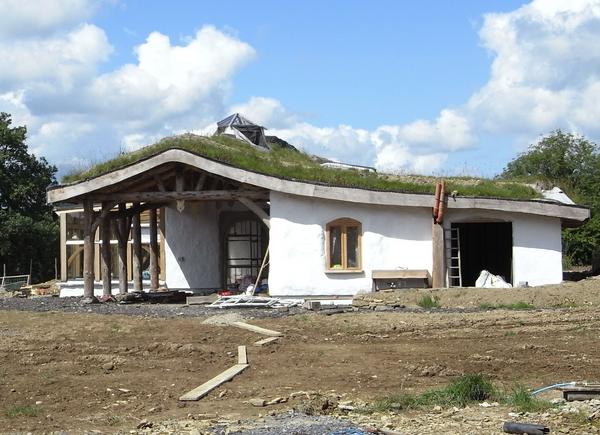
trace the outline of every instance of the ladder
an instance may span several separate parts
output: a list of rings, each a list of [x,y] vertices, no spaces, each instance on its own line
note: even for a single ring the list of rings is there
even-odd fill
[[[461,261],[460,238],[460,229],[457,227],[453,227],[445,230],[445,236],[446,258],[448,282],[448,287],[462,287]]]

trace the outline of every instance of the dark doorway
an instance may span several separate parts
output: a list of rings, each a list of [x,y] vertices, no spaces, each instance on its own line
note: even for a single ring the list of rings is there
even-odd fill
[[[498,222],[488,222],[484,223],[453,223],[451,228],[457,228],[459,233],[460,249],[460,258],[462,281],[462,286],[474,286],[477,279],[482,270],[487,270],[493,274],[501,276],[508,283],[512,283],[512,223]]]

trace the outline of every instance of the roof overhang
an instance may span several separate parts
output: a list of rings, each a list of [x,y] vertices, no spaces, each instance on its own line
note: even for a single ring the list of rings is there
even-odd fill
[[[170,163],[179,163],[192,166],[212,174],[239,182],[274,191],[295,195],[356,203],[393,206],[422,207],[434,207],[434,195],[369,190],[365,189],[329,186],[283,179],[238,168],[180,149],[169,149],[129,165],[94,178],[66,185],[52,186],[47,193],[48,203],[54,204],[72,201],[77,198],[103,189],[153,170],[162,165]],[[588,208],[574,205],[565,205],[543,200],[519,200],[467,197],[457,197],[448,199],[448,209],[482,209],[538,215],[554,217],[573,222],[583,222],[591,216]]]

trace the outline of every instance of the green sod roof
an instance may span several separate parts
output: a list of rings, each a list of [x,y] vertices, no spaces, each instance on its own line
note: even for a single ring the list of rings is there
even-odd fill
[[[242,169],[284,179],[332,186],[396,192],[434,194],[436,183],[441,177],[434,177],[386,174],[347,169],[328,168],[320,166],[318,159],[307,154],[274,142],[270,143],[271,151],[260,150],[244,142],[228,136],[215,136],[209,137],[190,134],[186,134],[166,138],[154,144],[129,153],[122,154],[105,162],[97,164],[86,170],[64,176],[61,182],[71,184],[96,177],[127,166],[170,149],[180,149],[226,164]],[[466,177],[445,177],[447,193],[455,191],[459,196],[468,196],[513,199],[531,199],[540,198],[540,194],[531,187],[518,182],[504,181]]]

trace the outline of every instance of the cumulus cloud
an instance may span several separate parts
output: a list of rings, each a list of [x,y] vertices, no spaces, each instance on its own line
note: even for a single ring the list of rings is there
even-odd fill
[[[485,15],[479,34],[482,46],[490,52],[492,59],[489,80],[462,104],[441,109],[435,119],[418,119],[411,122],[369,127],[344,125],[322,126],[309,122],[275,98],[256,96],[243,103],[231,105],[232,79],[242,67],[256,57],[255,49],[229,32],[207,25],[181,41],[174,42],[165,34],[153,31],[134,51],[135,61],[102,73],[98,73],[114,51],[104,30],[87,21],[103,0],[37,0],[29,2],[0,0],[0,57],[8,67],[0,70],[0,109],[14,114],[15,123],[27,123],[33,149],[57,162],[80,163],[82,159],[102,160],[121,149],[131,150],[170,134],[197,129],[233,112],[238,112],[306,151],[336,160],[377,166],[380,170],[428,173],[452,172],[442,167],[460,153],[466,161],[476,147],[478,157],[495,151],[480,141],[482,137],[500,137],[507,142],[524,141],[557,128],[575,131],[596,139],[600,134],[600,30],[600,0],[535,0],[513,11]]]
[[[494,54],[489,81],[470,98],[466,105],[472,119],[484,130],[494,133],[508,132],[512,134],[544,133],[556,128],[576,129],[593,134],[599,133],[600,109],[591,103],[597,96],[600,83],[600,47],[597,42],[600,37],[600,2],[596,0],[567,1],[563,0],[536,0],[512,12],[486,15],[479,34],[483,45]]]
[[[16,37],[41,36],[62,29],[66,26],[81,23],[90,17],[99,6],[100,0],[0,0],[0,37]]]

